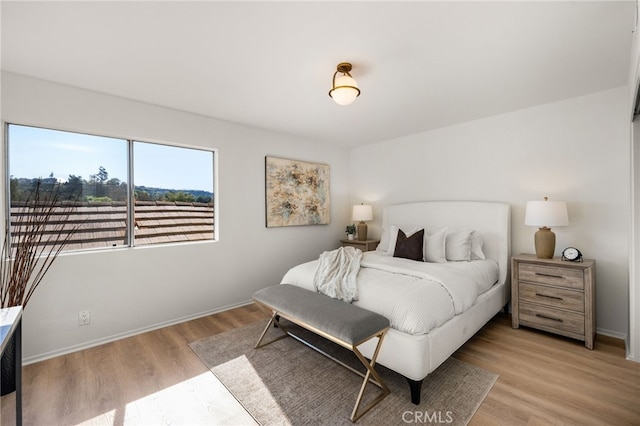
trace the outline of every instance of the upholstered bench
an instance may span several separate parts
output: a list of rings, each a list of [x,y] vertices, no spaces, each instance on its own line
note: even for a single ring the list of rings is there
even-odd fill
[[[366,368],[366,375],[331,357],[335,361],[364,378],[363,382],[350,418],[353,423],[389,394],[389,390],[375,370],[374,366],[385,335],[389,328],[389,320],[381,315],[345,302],[289,284],[282,284],[265,288],[254,293],[253,298],[257,304],[268,311],[271,317],[255,346],[259,348],[291,334],[283,324],[278,321],[281,317],[352,351]],[[381,389],[381,393],[359,412],[358,411],[366,387],[369,381]],[[370,362],[366,359],[358,349],[361,344],[375,337],[379,339]],[[261,344],[264,337],[274,322],[283,331],[284,335],[267,343]],[[327,354],[318,350],[323,356]],[[307,343],[312,349],[316,348]]]

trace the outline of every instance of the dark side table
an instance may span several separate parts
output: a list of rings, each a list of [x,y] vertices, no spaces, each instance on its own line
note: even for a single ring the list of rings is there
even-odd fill
[[[12,365],[13,378],[15,382],[16,425],[22,426],[22,397],[21,393],[22,369],[22,347],[21,326],[22,306],[16,307],[4,308],[0,309],[0,355],[2,358],[2,364],[8,364]]]

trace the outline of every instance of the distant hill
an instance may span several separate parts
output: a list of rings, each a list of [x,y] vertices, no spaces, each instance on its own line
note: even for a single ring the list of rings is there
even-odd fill
[[[178,190],[174,189],[140,186],[135,186],[134,189],[137,194],[146,193],[151,200],[156,200],[165,199],[170,200],[172,194],[184,194],[192,196],[194,200],[192,201],[205,202],[212,202],[213,198],[213,193],[201,190],[181,189]],[[181,196],[178,201],[184,201]],[[138,197],[139,200],[145,197]]]

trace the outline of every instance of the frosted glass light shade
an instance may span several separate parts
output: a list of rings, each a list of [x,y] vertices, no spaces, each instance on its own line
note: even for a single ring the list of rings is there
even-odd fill
[[[330,91],[330,95],[335,102],[340,105],[350,105],[360,94],[356,81],[348,75],[341,75],[335,77],[335,87]]]
[[[367,205],[362,204],[353,206],[352,220],[357,221],[369,221],[373,220],[372,205]]]
[[[566,202],[562,201],[547,201],[529,201],[526,206],[525,225],[544,227],[548,227],[567,226],[569,223]]]

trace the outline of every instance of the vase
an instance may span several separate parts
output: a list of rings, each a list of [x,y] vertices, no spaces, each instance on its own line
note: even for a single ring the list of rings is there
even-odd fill
[[[352,234],[348,234],[348,240],[354,240],[354,235]]]

